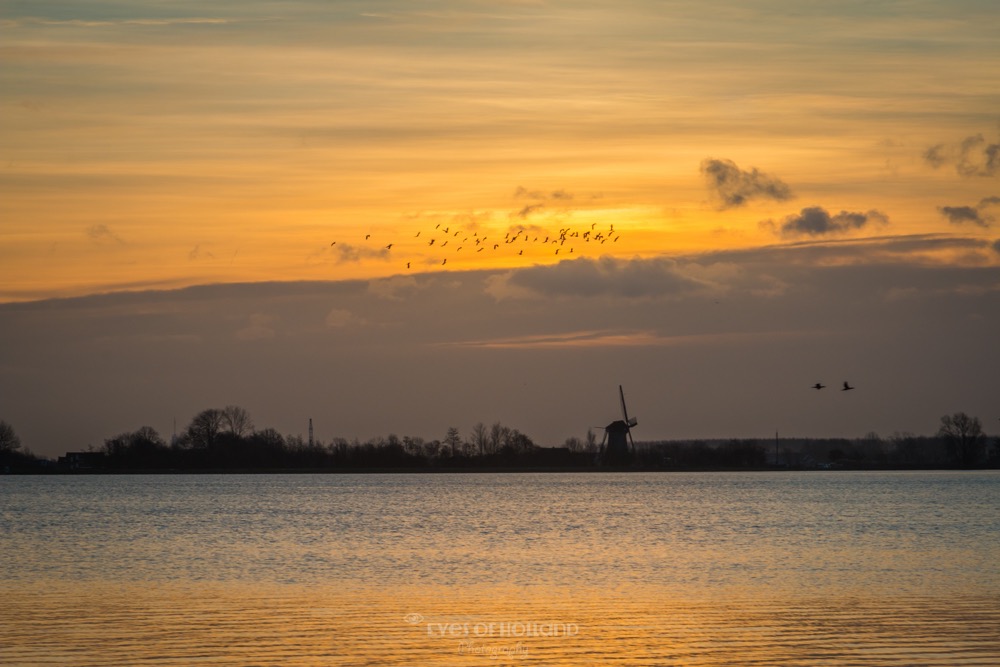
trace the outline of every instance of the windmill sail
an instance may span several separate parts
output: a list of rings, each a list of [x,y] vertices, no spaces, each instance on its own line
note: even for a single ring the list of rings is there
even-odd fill
[[[627,411],[622,385],[619,386],[621,404],[623,419],[627,426],[631,428],[637,425],[637,420],[635,417],[631,418],[628,417]]]

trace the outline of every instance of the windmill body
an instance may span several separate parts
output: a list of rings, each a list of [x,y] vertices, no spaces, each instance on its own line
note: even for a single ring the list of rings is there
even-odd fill
[[[602,462],[606,465],[624,465],[630,461],[634,452],[634,444],[631,434],[631,429],[637,425],[637,418],[629,418],[625,403],[623,389],[619,385],[622,413],[622,419],[614,421],[606,426],[601,448],[602,454]]]

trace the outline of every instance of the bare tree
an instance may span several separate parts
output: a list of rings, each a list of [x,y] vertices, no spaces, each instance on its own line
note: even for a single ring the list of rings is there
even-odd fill
[[[501,449],[505,442],[506,438],[506,431],[509,430],[499,422],[496,422],[491,425],[488,441],[488,454],[495,454]]]
[[[0,453],[11,453],[21,448],[21,442],[19,438],[11,425],[5,421],[0,420]]]
[[[222,427],[232,435],[241,438],[247,436],[253,431],[254,426],[248,411],[241,407],[233,405],[228,405],[221,410]]]
[[[470,441],[476,449],[480,456],[484,456],[489,442],[489,437],[487,429],[483,423],[479,422],[474,426],[470,437]]]
[[[454,427],[448,427],[447,434],[443,444],[447,445],[450,449],[450,456],[455,457],[462,443],[462,440],[458,429]]]
[[[215,444],[223,428],[223,412],[217,409],[211,408],[202,411],[193,418],[186,431],[186,437],[192,448],[210,448]]]
[[[952,415],[946,415],[941,418],[941,425],[937,435],[946,441],[953,462],[963,466],[970,466],[979,463],[985,449],[985,436],[979,419],[969,416],[963,412],[959,412]]]

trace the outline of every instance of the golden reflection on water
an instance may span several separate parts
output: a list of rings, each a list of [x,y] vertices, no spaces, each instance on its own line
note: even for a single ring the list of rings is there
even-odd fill
[[[1000,514],[1000,477],[995,473],[846,474],[708,474],[534,475],[67,476],[4,479],[0,487],[0,666],[163,666],[548,665],[824,665],[1000,665]]]
[[[869,595],[763,597],[748,590],[689,597],[658,588],[603,591],[585,587],[455,589],[411,586],[387,590],[325,586],[172,583],[151,585],[81,582],[57,584],[14,584],[7,587],[0,613],[0,664],[101,666],[140,665],[298,666],[385,665],[785,665],[1000,665],[1000,596],[973,593],[950,597]]]

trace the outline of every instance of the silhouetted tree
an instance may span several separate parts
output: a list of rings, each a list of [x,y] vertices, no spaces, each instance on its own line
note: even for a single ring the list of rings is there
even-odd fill
[[[5,421],[0,420],[0,454],[7,453],[12,453],[21,448],[21,440],[11,425]]]
[[[272,428],[266,428],[253,434],[252,438],[260,442],[273,449],[280,449],[285,447],[285,440],[278,431]]]
[[[483,423],[479,421],[473,428],[470,440],[479,456],[485,456],[489,440],[489,435],[487,429]]]
[[[224,467],[245,467],[249,468],[272,467],[284,467],[297,464],[300,460],[309,458],[309,445],[300,438],[296,443],[288,444],[282,436],[273,428],[269,428],[240,437],[227,430],[220,439],[220,455],[217,459],[217,465]]]
[[[951,458],[954,463],[961,466],[971,466],[979,463],[983,455],[985,447],[985,436],[979,419],[971,417],[963,412],[959,412],[952,415],[946,415],[941,418],[941,425],[937,435],[946,441]]]
[[[104,441],[103,452],[107,458],[108,464],[113,467],[154,468],[161,466],[166,462],[168,451],[166,443],[156,430],[148,426],[144,426],[136,431],[124,433]]]
[[[444,443],[450,450],[450,456],[455,457],[462,443],[462,440],[459,431],[456,427],[449,427],[445,438]]]
[[[906,465],[920,466],[941,465],[947,464],[947,451],[940,437],[922,437],[907,433],[897,433],[892,438],[892,457],[895,462]]]
[[[437,457],[441,449],[441,442],[437,440],[435,440],[424,443],[424,449],[425,455],[429,458],[433,458]]]
[[[222,411],[215,409],[206,409],[196,415],[192,420],[187,429],[185,434],[188,446],[195,448],[210,449],[218,440],[223,428],[223,416]]]
[[[503,426],[500,422],[496,422],[491,425],[488,441],[487,455],[493,455],[499,452],[504,445],[507,438],[508,428]]]
[[[423,455],[424,451],[423,447],[424,443],[423,439],[418,437],[404,436],[403,439],[403,447],[405,452],[410,456],[415,457],[419,457]]]
[[[221,426],[232,435],[242,438],[250,434],[253,429],[253,423],[247,410],[241,407],[233,405],[229,405],[221,410]]]

